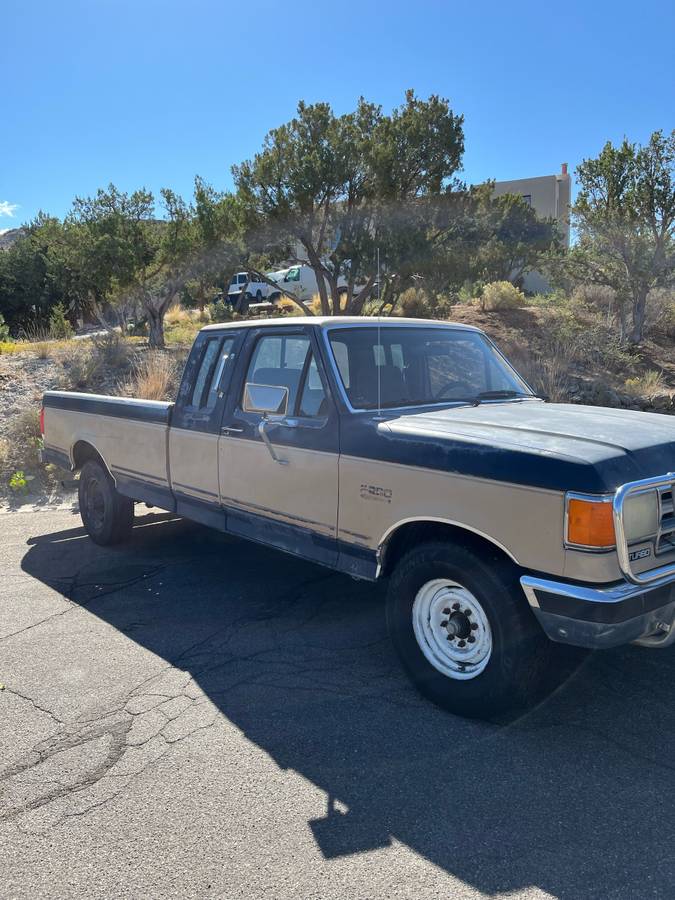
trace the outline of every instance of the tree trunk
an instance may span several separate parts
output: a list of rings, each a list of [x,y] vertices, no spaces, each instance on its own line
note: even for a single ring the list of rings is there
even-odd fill
[[[147,305],[146,312],[148,317],[149,333],[149,346],[153,349],[164,349],[165,345],[163,321],[164,319],[164,311],[159,311]]]
[[[639,287],[635,292],[633,299],[633,325],[628,339],[631,344],[636,345],[640,344],[643,338],[644,324],[646,315],[647,289],[643,287]]]
[[[309,262],[315,273],[321,304],[322,315],[327,316],[331,315],[331,311],[329,305],[328,296],[324,274],[324,268],[314,248],[310,245],[302,241],[304,247],[308,255]]]

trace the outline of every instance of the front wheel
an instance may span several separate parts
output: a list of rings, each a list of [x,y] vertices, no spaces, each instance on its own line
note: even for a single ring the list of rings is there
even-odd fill
[[[129,536],[133,525],[134,513],[134,501],[118,493],[111,477],[103,465],[97,460],[86,460],[81,470],[78,489],[79,507],[84,528],[95,543],[105,546],[121,542]]]
[[[496,554],[481,554],[458,544],[432,541],[414,548],[401,559],[390,579],[387,600],[387,617],[389,630],[404,667],[420,692],[439,706],[456,714],[473,718],[489,718],[527,707],[537,700],[551,683],[550,665],[557,648],[546,638],[530,611],[520,589],[514,569]]]

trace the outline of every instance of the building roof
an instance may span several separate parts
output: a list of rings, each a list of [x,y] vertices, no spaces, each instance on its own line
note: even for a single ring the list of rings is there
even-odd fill
[[[348,325],[365,326],[374,326],[378,324],[383,327],[407,325],[422,326],[443,326],[480,333],[481,329],[468,325],[439,320],[396,317],[331,316],[302,316],[294,317],[290,316],[282,318],[278,317],[269,319],[253,319],[230,322],[214,323],[203,327],[201,331],[221,330],[225,328],[262,327],[285,325],[301,326],[308,325],[323,327],[332,327]]]

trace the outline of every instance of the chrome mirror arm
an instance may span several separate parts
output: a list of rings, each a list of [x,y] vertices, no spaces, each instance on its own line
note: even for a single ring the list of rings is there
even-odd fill
[[[266,415],[262,417],[258,425],[258,433],[265,444],[274,461],[281,465],[288,465],[288,460],[283,459],[278,456],[270,439],[267,433],[267,424],[278,424],[276,423],[270,423]]]

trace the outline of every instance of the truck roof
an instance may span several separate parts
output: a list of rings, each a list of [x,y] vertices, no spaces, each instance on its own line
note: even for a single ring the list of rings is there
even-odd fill
[[[322,327],[332,327],[348,325],[361,326],[371,326],[379,324],[383,327],[407,325],[422,326],[443,326],[475,332],[482,332],[479,328],[469,325],[439,320],[396,317],[333,316],[291,316],[283,318],[279,317],[268,319],[256,319],[233,322],[214,323],[203,327],[201,331],[219,330],[225,328],[257,327],[278,326],[282,324],[291,325],[310,325]]]

